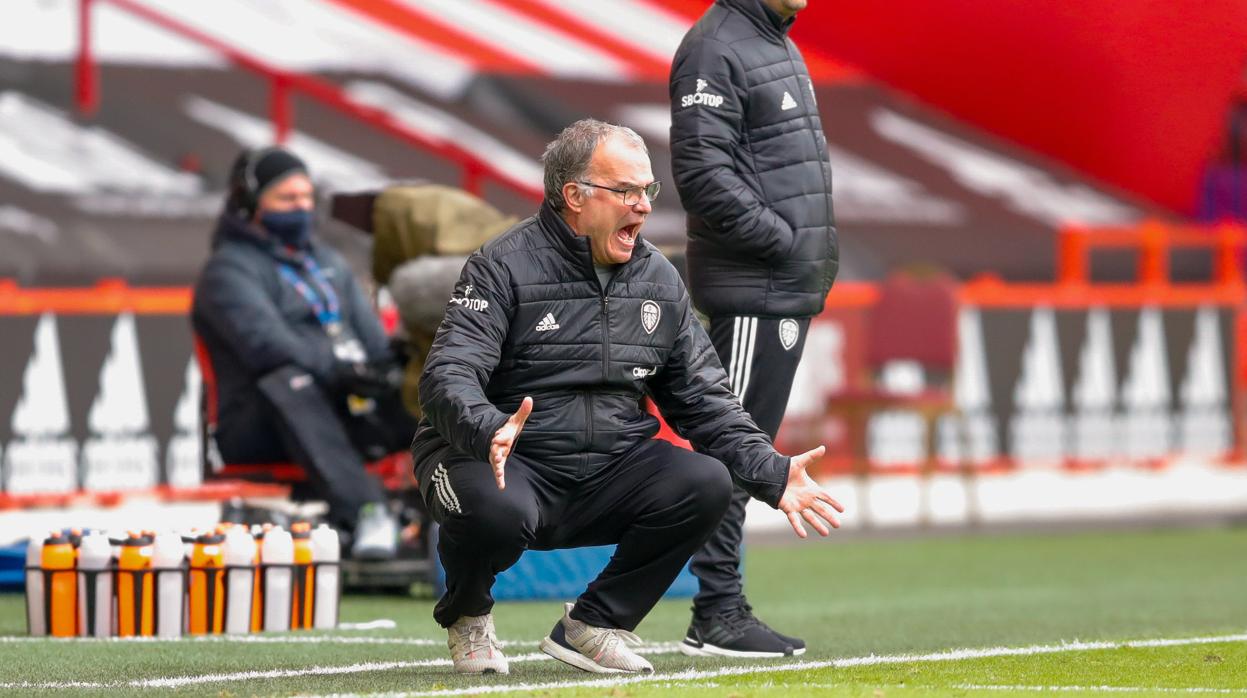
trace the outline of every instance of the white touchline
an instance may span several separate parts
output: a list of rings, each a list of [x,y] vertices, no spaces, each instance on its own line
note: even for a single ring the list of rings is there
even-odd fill
[[[718,677],[827,668],[842,668],[874,665],[948,661],[1007,656],[1019,656],[1128,647],[1135,648],[1162,647],[1247,641],[1247,633],[1220,636],[1113,642],[1073,642],[1054,645],[1037,645],[1022,647],[1002,647],[958,649],[925,654],[873,655],[824,661],[808,661],[771,665],[736,666],[704,671],[690,670],[630,677],[511,685],[486,684],[462,688],[426,691],[365,694],[372,698],[415,698],[427,696],[446,696],[503,693],[576,687],[604,687],[641,683],[702,680]],[[331,694],[314,698],[344,698],[352,694]]]
[[[1097,692],[1132,693],[1136,692],[1157,693],[1201,693],[1224,694],[1247,694],[1247,689],[1196,687],[1161,687],[1115,686],[1106,685],[1098,686],[1064,686],[1060,685],[1044,686],[1022,685],[993,685],[959,684],[951,688],[968,690],[1001,691],[1025,691],[1045,693],[1056,692]],[[909,686],[909,688],[922,688],[919,686]]]
[[[871,684],[874,688],[885,689],[931,690],[935,691],[952,689],[965,690],[1034,692],[1040,693],[1059,692],[1159,693],[1211,693],[1216,694],[1247,695],[1247,689],[1196,687],[1153,687],[1131,686],[1071,686],[1007,685],[955,684],[950,686],[932,686],[909,683],[911,684]],[[856,686],[848,683],[800,683],[802,689],[838,689]],[[715,682],[683,683],[678,687],[719,687]]]
[[[247,671],[231,673],[168,677],[109,682],[56,681],[50,682],[14,682],[0,683],[0,690],[88,688],[92,689],[115,688],[173,688],[199,684],[308,676],[335,675],[414,668],[451,666],[451,659],[438,659],[380,662],[369,662],[338,666],[318,666],[287,669]],[[674,642],[660,645],[648,645],[635,649],[639,654],[656,654],[673,653],[677,650]],[[534,653],[507,658],[510,663],[545,661],[554,661],[552,657],[542,653]],[[217,636],[224,639],[230,636]]]
[[[932,662],[1007,656],[1019,656],[1128,647],[1134,648],[1163,647],[1247,641],[1247,634],[1116,642],[1079,642],[1021,647],[966,648],[925,654],[873,655],[824,661],[807,661],[782,664],[727,667],[704,671],[690,670],[632,677],[509,685],[487,684],[464,688],[414,692],[368,694],[374,698],[379,696],[413,698],[421,696],[444,696],[541,690],[569,687],[593,687],[669,681],[692,681],[724,676],[734,676],[760,673],[921,662]],[[20,682],[0,683],[0,689],[129,688],[174,688],[187,685],[320,675],[334,675],[451,665],[450,659],[360,663],[338,666],[317,666],[293,669],[239,672],[145,679],[117,682]],[[553,661],[544,654],[535,653],[509,658],[510,663]],[[668,652],[670,645],[658,645],[638,649],[643,653],[656,654]]]

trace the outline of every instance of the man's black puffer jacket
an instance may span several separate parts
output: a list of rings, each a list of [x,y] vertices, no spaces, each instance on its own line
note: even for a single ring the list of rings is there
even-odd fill
[[[517,442],[516,452],[545,467],[584,477],[657,434],[658,421],[641,408],[641,397],[650,394],[674,428],[703,452],[727,464],[735,480],[755,497],[776,507],[785,487],[788,464],[746,414],[732,393],[705,331],[696,320],[676,268],[650,245],[641,241],[604,290],[593,268],[588,238],[578,236],[547,203],[536,216],[523,221],[473,254],[467,261],[431,349],[419,387],[425,414],[412,445],[418,471],[424,458],[449,444],[459,451],[487,463],[490,440],[527,395],[534,399],[534,408]]]
[[[708,315],[811,316],[819,313],[838,269],[838,248],[832,203],[832,173],[813,88],[805,62],[786,33],[793,20],[783,21],[759,0],[717,0],[684,38],[674,57],[670,82],[672,167],[681,202],[688,213],[687,265],[693,300]]]

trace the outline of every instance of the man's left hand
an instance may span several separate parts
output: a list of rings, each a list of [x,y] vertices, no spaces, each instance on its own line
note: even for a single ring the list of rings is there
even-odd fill
[[[834,528],[839,528],[840,524],[836,512],[844,513],[844,507],[828,493],[819,486],[807,473],[807,468],[824,455],[826,447],[820,446],[801,455],[791,457],[787,485],[778,507],[786,514],[791,526],[799,537],[804,538],[808,535],[801,521],[803,517],[822,537],[830,534],[827,524]]]

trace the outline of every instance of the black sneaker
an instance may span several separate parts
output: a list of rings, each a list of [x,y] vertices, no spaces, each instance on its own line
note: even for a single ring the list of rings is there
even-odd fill
[[[755,617],[749,604],[742,600],[737,604],[719,609],[707,617],[695,612],[685,638],[679,646],[681,653],[690,656],[718,656],[752,658],[799,656],[805,653],[805,643],[800,639],[780,634]]]

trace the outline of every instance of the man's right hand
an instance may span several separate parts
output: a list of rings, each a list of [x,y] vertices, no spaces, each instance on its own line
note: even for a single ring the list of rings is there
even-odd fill
[[[505,489],[504,469],[506,460],[510,455],[522,429],[533,408],[533,401],[531,397],[525,397],[517,411],[494,434],[490,447],[490,460],[499,489]]]

